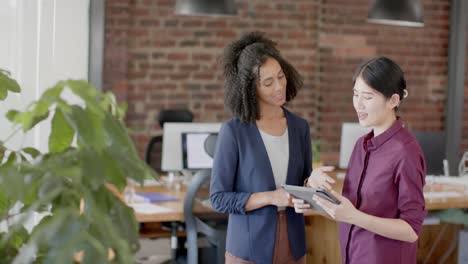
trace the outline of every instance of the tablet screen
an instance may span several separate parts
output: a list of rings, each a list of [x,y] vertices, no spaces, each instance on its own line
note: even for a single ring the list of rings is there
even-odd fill
[[[314,188],[298,186],[288,185],[283,185],[283,187],[287,192],[300,199],[302,199],[306,201],[312,205],[316,204],[315,203],[312,198],[313,198],[313,195],[317,195],[331,202],[336,204],[340,204],[340,201],[329,192],[326,190],[319,188]]]

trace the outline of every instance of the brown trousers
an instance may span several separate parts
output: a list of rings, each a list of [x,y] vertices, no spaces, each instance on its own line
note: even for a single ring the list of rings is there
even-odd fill
[[[296,261],[291,253],[289,240],[288,236],[286,214],[285,210],[278,212],[278,219],[277,223],[275,244],[273,260],[273,264],[305,264],[305,255]],[[254,264],[254,262],[248,261],[237,257],[233,255],[226,251],[225,256],[225,264]]]

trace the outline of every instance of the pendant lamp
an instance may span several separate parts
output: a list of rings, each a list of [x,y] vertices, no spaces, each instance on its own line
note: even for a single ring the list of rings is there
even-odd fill
[[[201,16],[205,15],[212,16],[231,16],[237,14],[237,8],[234,0],[176,0],[175,13],[179,15],[192,15]]]
[[[405,26],[416,27],[424,27],[423,10],[420,0],[372,0],[371,5],[368,16],[368,22],[375,23],[391,25]]]

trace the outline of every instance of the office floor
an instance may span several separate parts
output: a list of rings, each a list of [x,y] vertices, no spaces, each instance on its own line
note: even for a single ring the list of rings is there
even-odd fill
[[[153,239],[155,240],[147,239],[140,239],[140,251],[136,254],[137,259],[137,263],[142,264],[160,264],[165,262],[170,259],[170,239],[168,238]]]
[[[138,264],[166,264],[170,263],[171,256],[170,255],[171,251],[170,246],[170,238],[159,238],[154,240],[150,239],[140,239],[140,249],[136,256],[136,260]],[[199,254],[199,258],[207,260],[211,260],[215,259],[215,254],[216,252],[214,248],[211,248],[211,244],[209,242],[206,238],[202,237],[197,239],[197,244],[200,248]],[[182,264],[186,263],[186,255],[182,255],[177,257],[177,263]],[[209,263],[205,261],[199,260],[203,263]]]

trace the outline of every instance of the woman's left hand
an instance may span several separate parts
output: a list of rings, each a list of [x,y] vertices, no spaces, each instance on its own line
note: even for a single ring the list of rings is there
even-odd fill
[[[355,208],[353,204],[345,197],[332,190],[331,192],[333,196],[337,198],[341,202],[339,205],[335,204],[316,195],[313,196],[313,200],[316,201],[319,206],[323,208],[328,215],[337,221],[351,223],[356,216],[359,211]]]

